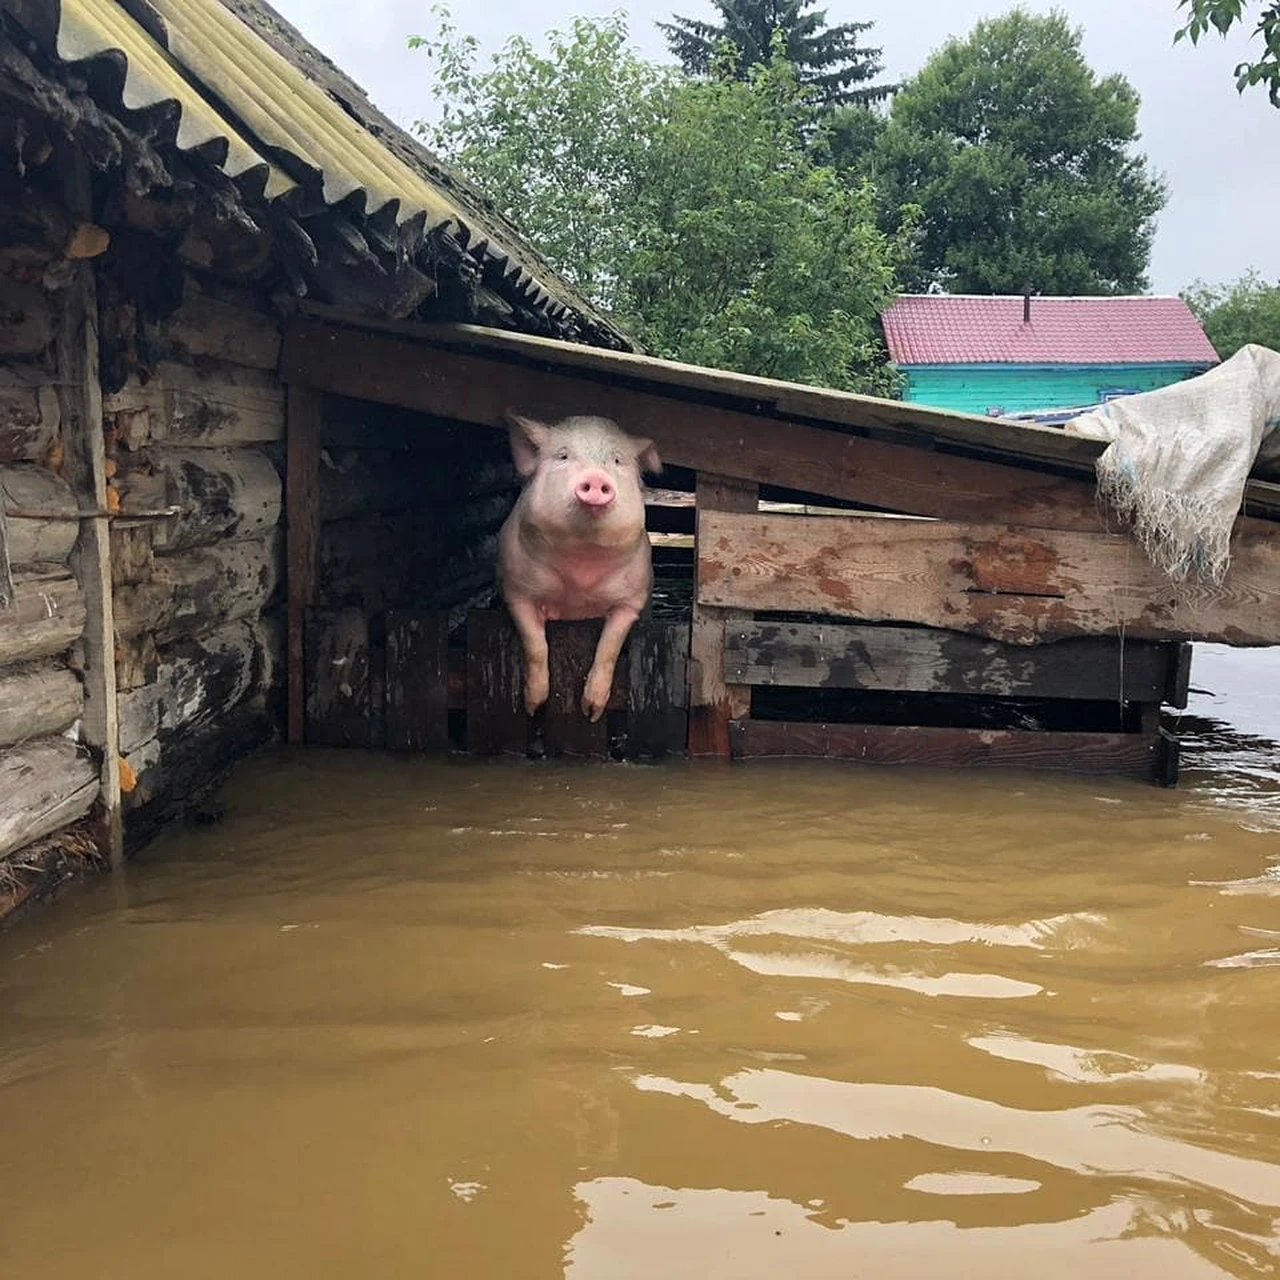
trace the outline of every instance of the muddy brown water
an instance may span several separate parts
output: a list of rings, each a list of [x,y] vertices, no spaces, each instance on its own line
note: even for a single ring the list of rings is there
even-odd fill
[[[776,1278],[1266,1276],[1280,1268],[1280,807],[1280,660],[1215,651],[1201,655],[1185,785],[1175,793],[1107,781],[796,765],[708,768],[430,762],[340,753],[269,754],[244,764],[223,791],[219,826],[171,832],[119,877],[81,886],[0,936],[0,1275],[27,1279],[191,1277]]]

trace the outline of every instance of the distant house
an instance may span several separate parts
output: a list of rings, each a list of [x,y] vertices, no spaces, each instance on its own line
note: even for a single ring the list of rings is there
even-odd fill
[[[1200,374],[1220,359],[1187,304],[1177,297],[1040,297],[953,295],[906,295],[899,298],[882,316],[890,358],[904,375],[904,400],[952,410],[996,416],[1026,414],[1093,405],[1119,395],[1151,390]]]

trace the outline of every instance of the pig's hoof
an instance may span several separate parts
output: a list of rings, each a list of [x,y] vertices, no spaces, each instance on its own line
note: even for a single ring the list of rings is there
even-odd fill
[[[611,682],[606,682],[589,678],[585,687],[582,700],[582,710],[585,716],[593,723],[599,720],[604,713],[609,699]]]

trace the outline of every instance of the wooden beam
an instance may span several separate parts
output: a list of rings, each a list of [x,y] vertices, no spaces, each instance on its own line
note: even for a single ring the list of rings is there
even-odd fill
[[[968,729],[957,728],[756,721],[738,721],[732,727],[734,755],[738,760],[795,757],[851,760],[871,764],[890,764],[953,768],[965,767],[1039,769],[1092,774],[1118,773],[1151,781],[1163,780],[1162,742],[1150,735],[1140,734]]]
[[[320,437],[323,397],[309,388],[294,386],[288,390],[286,488],[288,742],[295,745],[305,742],[306,704],[305,622],[307,612],[314,603],[317,577],[320,520],[319,499]]]
[[[93,264],[86,260],[68,266],[73,278],[64,292],[55,343],[55,366],[65,454],[65,476],[82,507],[104,514],[82,519],[71,564],[82,590],[86,614],[84,633],[84,711],[81,724],[83,740],[100,755],[100,788],[93,818],[100,854],[115,867],[123,863],[123,839],[118,738],[118,715],[114,655],[114,606],[112,589],[103,406],[99,379],[98,306]],[[83,157],[68,156],[65,168],[69,204],[73,213],[90,209],[89,173]]]
[[[818,613],[870,621],[897,621],[974,633],[1018,645],[1086,635],[1118,635],[1145,640],[1202,640],[1241,646],[1280,644],[1280,530],[1238,532],[1232,543],[1232,566],[1222,588],[1172,584],[1126,536],[879,518],[745,515],[708,511],[698,538],[697,602],[725,608]]]
[[[282,357],[282,377],[292,383],[505,430],[503,414],[513,408],[550,417],[597,413],[614,419],[630,432],[654,439],[665,462],[727,477],[853,501],[886,510],[953,519],[989,519],[994,510],[1010,522],[1035,526],[1098,530],[1102,525],[1091,479],[1065,479],[1023,467],[930,452],[928,448],[869,439],[847,433],[679,399],[656,390],[636,390],[564,371],[548,372],[474,354],[436,349],[418,343],[300,320],[287,330]]]
[[[739,625],[750,617],[732,609],[720,608],[702,600],[702,586],[695,567],[695,595],[690,632],[688,750],[691,758],[707,757],[728,760],[731,754],[729,722],[747,716],[750,711],[750,688],[744,684],[726,684],[724,646],[726,629]],[[741,513],[748,519],[757,511],[758,485],[700,471],[697,477],[695,546],[701,546],[712,515],[723,513]]]
[[[931,628],[762,621],[725,628],[725,680],[748,685],[1013,697],[1158,703],[1171,691],[1177,697],[1177,673],[1184,645],[1089,637],[1036,646],[1015,646],[971,635]]]

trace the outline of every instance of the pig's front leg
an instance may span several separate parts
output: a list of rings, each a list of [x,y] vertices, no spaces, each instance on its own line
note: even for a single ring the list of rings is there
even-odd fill
[[[549,695],[548,651],[545,631],[545,621],[539,606],[526,599],[517,598],[508,601],[508,607],[521,639],[525,666],[525,703],[527,714],[532,717],[547,700]]]
[[[591,722],[597,722],[605,710],[610,696],[616,664],[627,635],[639,616],[636,610],[627,606],[618,606],[607,614],[591,667],[585,684],[581,709]]]

